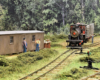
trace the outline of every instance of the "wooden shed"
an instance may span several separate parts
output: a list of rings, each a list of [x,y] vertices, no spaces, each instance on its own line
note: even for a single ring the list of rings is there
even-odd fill
[[[36,49],[35,39],[36,41],[36,39],[40,39],[41,43],[40,44],[40,49],[43,49],[44,47],[44,32],[42,31],[32,30],[28,30],[30,31],[0,31],[0,54],[7,54],[18,53],[23,52],[22,41],[23,43],[23,38],[26,38],[27,46],[27,51],[32,51]]]

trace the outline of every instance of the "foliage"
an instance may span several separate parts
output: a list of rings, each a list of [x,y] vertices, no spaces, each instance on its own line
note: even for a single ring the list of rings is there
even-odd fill
[[[53,55],[56,55],[57,53],[57,51],[50,49],[43,49],[45,50],[41,50],[38,52],[30,52],[19,54],[17,58],[15,59],[10,59],[12,60],[7,59],[3,56],[0,56],[0,77],[6,77],[6,76],[15,72],[21,73],[22,72],[22,68],[27,64],[30,65],[28,64],[33,64],[34,62],[45,58],[49,58]]]
[[[99,28],[100,22],[99,24],[100,12],[100,0],[89,0],[91,1],[85,0],[52,0],[8,0],[4,0],[0,1],[0,20],[0,30],[22,30],[20,29],[27,30],[31,30],[35,29],[39,30],[43,30],[47,33],[48,32],[59,32],[57,33],[65,32],[63,33],[68,34],[69,30],[69,24],[72,24],[73,21],[79,22],[87,24],[92,23],[92,22],[95,23],[95,30],[99,32],[100,31]]]
[[[87,62],[89,60],[94,61],[94,59],[86,57],[83,57],[79,59],[81,60],[79,61],[83,62]]]
[[[53,35],[45,35],[44,38],[45,40],[48,39],[53,42],[56,42],[60,40],[58,39],[67,39],[68,36],[67,35],[62,33],[60,34],[53,33],[55,34]]]
[[[94,62],[100,62],[99,58],[100,60],[100,53],[99,55],[100,49],[100,47],[94,50],[89,51],[91,52],[91,54],[89,58],[88,57],[84,57],[80,58],[80,61],[83,62],[87,62],[88,60],[88,59]]]
[[[0,57],[0,66],[9,66],[9,61],[5,58],[1,56]]]
[[[52,44],[51,42],[51,47],[62,47],[62,45],[58,44]]]
[[[68,72],[63,72],[63,73],[56,76],[55,79],[56,79],[65,80],[63,79],[74,80],[72,79],[76,80],[82,77],[87,74],[87,70],[74,68],[72,69]],[[81,75],[80,76],[80,74],[81,74]]]
[[[67,39],[68,36],[65,34],[60,34],[56,37],[59,39]]]

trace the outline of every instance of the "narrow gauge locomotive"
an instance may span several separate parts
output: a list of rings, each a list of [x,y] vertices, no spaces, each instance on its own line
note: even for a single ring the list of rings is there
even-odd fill
[[[69,40],[65,41],[70,44],[67,45],[68,48],[69,46],[71,49],[75,49],[82,48],[82,45],[88,41],[92,36],[94,33],[94,24],[93,23],[89,25],[83,24],[74,24],[70,26],[70,35],[68,37]]]

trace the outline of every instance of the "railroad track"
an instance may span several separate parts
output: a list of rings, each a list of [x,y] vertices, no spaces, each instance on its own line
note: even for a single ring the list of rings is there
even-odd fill
[[[68,50],[66,51],[60,55],[55,59],[43,67],[37,70],[26,76],[18,80],[24,80],[28,78],[29,77],[34,76],[32,75],[36,74],[40,71],[46,68],[56,61],[63,56],[66,56],[64,54],[68,53],[68,52],[72,50]],[[35,76],[36,76],[37,75],[35,75]]]
[[[98,42],[88,45],[83,46],[83,48],[86,48],[95,46],[100,44],[100,42]]]
[[[34,80],[40,80],[38,79],[42,80],[40,78],[44,76],[48,73],[55,69],[56,69],[56,67],[60,66],[67,58],[77,51],[79,50],[75,50],[68,55],[66,57],[66,53],[70,52],[71,50],[70,49],[66,51],[59,56],[54,60],[49,63],[43,67],[39,69],[24,77],[18,80],[23,80],[27,79]],[[89,45],[86,47],[86,46],[82,48],[85,48],[83,49],[88,48],[88,46],[91,47],[95,46],[99,44],[100,44],[100,42],[96,42],[98,43],[94,43]],[[59,61],[59,57],[60,59],[63,55],[64,58],[60,61]],[[57,62],[58,60],[59,62]],[[48,68],[49,66],[49,70]],[[44,79],[43,78],[43,80],[44,80]]]
[[[98,72],[92,75],[90,75],[86,77],[84,77],[81,79],[79,80],[100,80],[100,71],[98,71]]]

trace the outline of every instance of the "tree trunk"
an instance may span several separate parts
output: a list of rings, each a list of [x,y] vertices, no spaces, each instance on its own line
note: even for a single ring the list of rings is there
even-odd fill
[[[65,25],[65,18],[64,20],[65,15],[64,10],[64,5],[62,8],[62,14],[63,26]]]
[[[99,0],[97,0],[97,4],[99,8]]]
[[[67,19],[67,9],[66,11],[66,21]],[[67,6],[67,2],[66,0],[66,4]]]
[[[81,0],[82,6],[82,19],[84,22],[84,4],[83,0]]]

